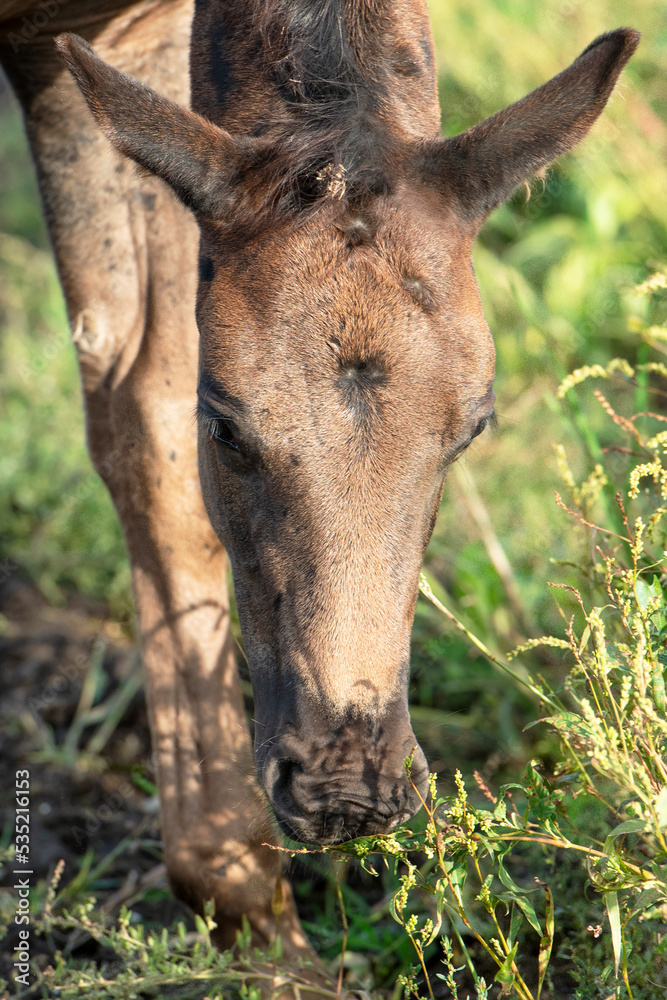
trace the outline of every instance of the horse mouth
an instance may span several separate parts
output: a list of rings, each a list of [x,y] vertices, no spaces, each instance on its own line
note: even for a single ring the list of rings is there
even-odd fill
[[[335,775],[328,783],[316,783],[300,761],[273,756],[267,762],[262,775],[262,782],[280,828],[289,839],[304,844],[334,845],[362,837],[378,836],[390,833],[401,823],[411,818],[421,808],[427,792],[428,769],[424,759],[409,778],[405,772],[390,779],[385,775],[374,775],[375,787],[385,789],[385,794],[376,797],[368,794],[360,774]]]
[[[306,845],[334,846],[363,837],[379,836],[391,832],[414,815],[413,811],[407,810],[394,816],[386,817],[369,812],[367,816],[355,821],[350,819],[349,814],[341,812],[324,812],[318,815],[298,817],[288,817],[279,814],[274,810],[275,818],[283,834],[290,840]]]

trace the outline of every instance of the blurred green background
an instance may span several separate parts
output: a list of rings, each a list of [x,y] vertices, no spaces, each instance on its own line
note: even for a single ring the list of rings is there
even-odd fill
[[[575,473],[581,476],[605,445],[596,430],[596,412],[583,412],[554,398],[559,381],[571,369],[622,355],[634,362],[644,349],[631,330],[633,317],[646,318],[647,303],[632,294],[632,287],[665,262],[667,222],[667,10],[664,0],[585,3],[581,0],[454,0],[448,3],[431,2],[438,54],[444,132],[454,134],[515,100],[566,66],[597,34],[626,24],[642,30],[643,38],[600,122],[576,152],[560,159],[547,176],[492,215],[477,242],[475,264],[487,317],[498,347],[497,397],[498,429],[479,438],[450,475],[439,520],[425,562],[429,578],[438,582],[447,604],[494,649],[506,651],[527,636],[559,630],[559,612],[545,581],[567,581],[567,569],[549,561],[571,559],[573,527],[552,497],[560,483],[553,443],[563,443]],[[18,566],[56,606],[82,595],[108,605],[118,615],[129,598],[129,574],[121,535],[109,499],[87,460],[77,371],[17,107],[7,88],[0,96],[0,551],[6,574]],[[461,769],[481,766],[487,778],[520,765],[527,752],[521,730],[534,711],[523,695],[453,632],[427,603],[420,600],[415,624],[412,700],[416,729],[434,767],[445,778],[453,772],[452,746]],[[648,383],[633,389],[654,409],[660,406]],[[525,661],[535,671],[556,669],[536,653]]]

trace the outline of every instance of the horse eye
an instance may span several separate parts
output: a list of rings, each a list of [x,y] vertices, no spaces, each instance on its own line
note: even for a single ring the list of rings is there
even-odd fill
[[[218,443],[236,452],[240,452],[240,446],[233,423],[229,420],[224,418],[214,418],[210,424],[210,429],[211,437]]]
[[[468,439],[464,443],[459,446],[454,454],[454,459],[460,456],[468,447],[474,439],[482,433],[488,424],[493,422],[494,418],[492,414],[491,416],[487,417],[481,419]]]
[[[478,424],[472,434],[470,440],[472,440],[483,432],[489,422],[489,418],[483,418]]]

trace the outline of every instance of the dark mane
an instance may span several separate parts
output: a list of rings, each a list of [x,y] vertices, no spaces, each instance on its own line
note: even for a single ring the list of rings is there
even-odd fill
[[[252,165],[243,182],[252,181],[257,193],[264,188],[264,204],[273,212],[302,219],[326,201],[339,202],[341,210],[387,192],[390,187],[387,164],[389,137],[380,117],[386,89],[382,39],[386,25],[386,0],[264,0],[256,11],[254,27],[261,42],[263,71],[280,97],[278,114],[266,124],[265,135],[272,137],[264,158]]]
[[[264,63],[269,69],[285,100],[297,107],[314,111],[342,113],[341,109],[358,113],[372,109],[374,95],[370,92],[368,76],[362,71],[360,60],[371,45],[379,50],[378,37],[382,34],[383,22],[378,16],[363,33],[368,20],[364,10],[371,5],[362,0],[265,0],[259,6],[254,23],[262,42]],[[377,8],[385,4],[372,4]]]

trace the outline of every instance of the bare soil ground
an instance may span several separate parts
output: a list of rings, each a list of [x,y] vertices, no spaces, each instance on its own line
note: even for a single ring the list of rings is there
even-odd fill
[[[15,772],[27,769],[30,775],[30,883],[35,889],[51,877],[58,861],[65,861],[60,887],[77,880],[79,890],[87,883],[109,913],[116,913],[122,902],[128,903],[146,920],[168,925],[177,917],[192,925],[191,914],[170,895],[162,863],[157,799],[149,793],[153,778],[144,693],[135,680],[137,668],[135,648],[108,619],[104,608],[74,601],[68,608],[51,608],[35,588],[14,574],[0,586],[0,607],[4,633],[0,638],[0,805],[3,846],[14,842]],[[6,872],[0,890],[0,909],[10,921],[10,930],[1,947],[0,976],[10,979],[17,928],[12,917],[17,902],[11,871]],[[55,945],[67,954],[104,961],[104,949],[78,932],[66,937],[55,932]],[[44,965],[52,959],[53,949],[35,937],[31,942],[31,957]],[[112,717],[129,700],[116,726]]]

